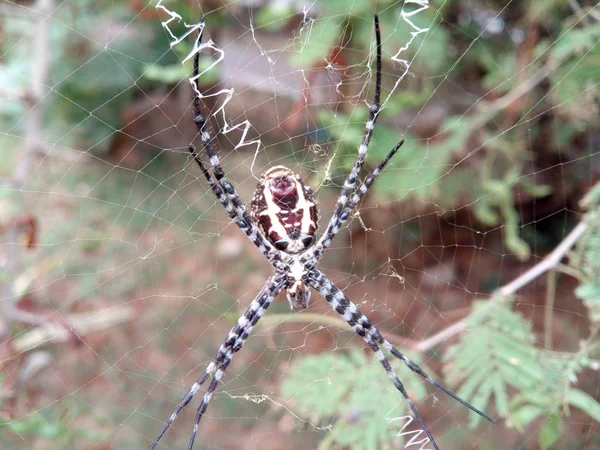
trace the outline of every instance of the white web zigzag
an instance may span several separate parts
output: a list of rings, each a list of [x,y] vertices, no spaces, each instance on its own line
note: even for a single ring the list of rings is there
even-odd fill
[[[226,117],[225,108],[234,95],[234,88],[225,88],[215,93],[208,95],[204,95],[197,89],[195,81],[204,74],[224,59],[224,51],[216,46],[212,40],[202,43],[196,38],[192,49],[181,63],[186,63],[198,53],[207,48],[211,49],[219,55],[218,59],[196,76],[190,77],[189,81],[193,88],[196,96],[200,99],[226,94],[220,107],[215,111],[213,116],[221,112],[223,127],[220,133],[227,134],[236,129],[242,129],[242,134],[234,149],[246,146],[255,145],[253,165],[262,144],[260,139],[245,141],[251,124],[248,119],[230,127]],[[400,15],[403,21],[412,28],[410,40],[403,46],[398,51],[391,59],[404,65],[405,69],[401,76],[396,81],[388,96],[381,106],[382,109],[398,86],[407,74],[411,65],[408,60],[400,58],[401,53],[409,49],[415,39],[420,35],[429,31],[429,27],[419,27],[412,21],[412,17],[429,8],[429,0],[404,0]],[[187,24],[179,14],[170,10],[162,4],[163,0],[159,0],[154,8],[164,11],[169,16],[168,20],[163,21],[162,25],[170,37],[170,47],[172,48],[197,30],[200,36],[205,25],[204,21],[194,24]],[[187,29],[181,36],[177,37],[168,26],[173,21],[182,22]],[[304,21],[313,5],[303,7]],[[405,11],[405,5],[417,5],[413,11]],[[327,67],[332,66],[327,60]],[[337,91],[339,86],[335,86]]]
[[[402,447],[406,449],[409,447],[419,445],[419,450],[429,450],[424,446],[430,443],[430,439],[426,436],[419,440],[421,434],[425,434],[424,430],[420,429],[409,431],[403,431],[411,425],[414,419],[411,415],[402,416],[390,419],[386,419],[389,424],[396,421],[401,421],[406,420],[406,422],[397,434],[397,437],[405,437],[410,440]]]
[[[221,111],[223,127],[220,133],[225,134],[237,129],[242,129],[242,135],[238,143],[236,144],[235,149],[246,146],[256,145],[255,155],[262,144],[260,139],[246,141],[247,134],[252,124],[247,120],[232,126],[229,125],[226,117],[225,108],[234,95],[234,88],[224,89],[209,95],[203,95],[196,87],[195,81],[223,60],[225,52],[216,46],[212,39],[202,44],[199,39],[205,26],[205,24],[203,20],[195,24],[187,24],[180,15],[170,10],[162,4],[163,0],[159,0],[155,8],[163,11],[169,15],[169,19],[162,22],[162,25],[169,35],[171,39],[170,45],[171,49],[197,30],[198,30],[198,36],[194,42],[194,46],[187,56],[182,60],[183,65],[197,54],[209,47],[219,55],[217,60],[212,63],[209,67],[203,70],[196,76],[190,77],[189,81],[193,88],[196,96],[200,99],[226,94],[221,106],[212,114],[215,115]],[[187,29],[180,37],[176,37],[168,25],[175,20],[178,22],[182,22]]]
[[[400,83],[408,73],[411,64],[408,60],[400,58],[401,53],[409,49],[415,39],[421,34],[429,32],[430,27],[419,27],[412,21],[412,17],[428,9],[429,7],[429,0],[404,0],[404,3],[400,13],[402,20],[412,28],[409,41],[403,46],[399,50],[391,59],[396,62],[403,64],[405,68],[404,72],[398,78],[385,101],[383,102],[382,109],[385,105]],[[405,11],[405,7],[407,4],[412,5],[418,5],[413,11]]]
[[[396,54],[392,58],[393,61],[399,62],[405,65],[406,69],[410,68],[410,63],[406,60],[399,58],[400,54],[408,49],[416,37],[421,34],[429,31],[430,27],[421,28],[412,22],[411,18],[416,15],[429,8],[429,0],[405,0],[403,7],[401,10],[401,17],[407,24],[413,28],[411,32],[411,37],[407,44],[400,48]],[[419,6],[412,11],[408,12],[403,9],[405,4],[414,4]]]

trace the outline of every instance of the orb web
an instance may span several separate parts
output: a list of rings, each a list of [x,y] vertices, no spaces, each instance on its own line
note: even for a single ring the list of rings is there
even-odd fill
[[[322,258],[320,268],[352,299],[389,340],[457,394],[499,420],[489,425],[398,365],[396,370],[442,449],[493,446],[501,439],[510,447],[537,445],[541,448],[592,448],[599,438],[598,369],[599,291],[597,273],[598,84],[600,12],[595,4],[572,1],[566,6],[514,2],[384,1],[375,10],[370,2],[288,1],[213,3],[67,1],[39,0],[34,3],[6,2],[2,9],[0,137],[0,266],[2,358],[2,448],[147,448],[271,272],[267,262],[228,217],[188,155],[189,142],[202,150],[193,122],[192,98],[201,96],[224,170],[248,205],[261,174],[276,164],[292,168],[316,191],[323,229],[357,152],[375,87],[374,12],[380,13],[384,57],[382,109],[365,166],[372,169],[401,138],[407,141]],[[232,362],[201,423],[196,448],[432,448],[401,397],[353,332],[315,292],[308,310],[293,313],[282,295],[276,300]],[[199,401],[197,397],[175,423],[158,448],[186,448]],[[201,53],[199,90],[190,82],[192,58]],[[203,27],[205,40],[195,39]]]

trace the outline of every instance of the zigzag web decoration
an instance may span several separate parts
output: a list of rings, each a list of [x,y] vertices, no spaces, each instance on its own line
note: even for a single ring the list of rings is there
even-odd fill
[[[397,434],[398,437],[403,437],[408,438],[408,441],[404,444],[403,448],[408,448],[414,446],[419,446],[419,450],[429,450],[429,447],[424,447],[430,443],[430,439],[426,436],[424,430],[420,429],[409,431],[405,431],[412,423],[415,419],[410,415],[406,415],[404,416],[388,419],[387,420],[388,424],[391,424],[393,422],[399,422],[406,421],[400,430]],[[422,434],[425,435],[422,439],[418,440]]]
[[[215,115],[221,112],[223,126],[220,132],[223,134],[227,134],[234,130],[239,129],[243,131],[238,143],[233,147],[236,149],[246,146],[256,145],[255,154],[258,153],[262,143],[260,139],[255,139],[250,141],[246,141],[247,134],[252,124],[247,120],[232,126],[229,125],[226,115],[225,107],[233,97],[235,90],[234,88],[225,88],[215,93],[207,95],[202,94],[195,86],[195,81],[222,61],[224,57],[224,51],[216,46],[212,40],[203,43],[199,42],[199,36],[202,34],[205,24],[203,20],[195,24],[189,24],[185,22],[179,14],[171,11],[162,4],[162,0],[159,0],[155,8],[164,11],[169,15],[169,19],[161,23],[171,38],[170,46],[173,47],[198,30],[198,35],[194,39],[194,44],[192,49],[182,62],[184,64],[191,59],[198,53],[203,51],[208,48],[218,54],[218,58],[196,76],[192,77],[188,79],[194,90],[196,96],[200,99],[212,97],[218,97],[224,95],[225,97],[218,109],[212,114]],[[168,25],[175,20],[178,22],[182,22],[187,29],[179,38],[175,35]]]

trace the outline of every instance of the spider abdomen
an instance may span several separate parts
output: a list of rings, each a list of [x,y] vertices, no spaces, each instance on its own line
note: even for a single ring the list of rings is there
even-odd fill
[[[313,244],[317,228],[318,214],[317,206],[311,189],[303,183],[300,177],[289,169],[282,166],[275,166],[266,172],[258,184],[252,202],[252,214],[260,229],[274,246],[280,250],[290,253],[300,253]]]

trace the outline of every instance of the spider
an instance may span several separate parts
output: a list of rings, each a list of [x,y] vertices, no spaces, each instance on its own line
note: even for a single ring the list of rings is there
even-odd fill
[[[337,233],[377,178],[405,141],[401,140],[369,175],[361,182],[357,179],[365,162],[367,151],[380,109],[382,58],[381,40],[378,16],[374,15],[376,49],[376,81],[374,101],[370,108],[369,116],[355,162],[346,179],[325,232],[317,240],[318,208],[311,189],[291,169],[277,165],[265,173],[258,184],[251,205],[251,214],[239,196],[233,184],[227,180],[213,145],[206,118],[201,114],[199,95],[194,96],[194,121],[212,168],[212,175],[201,160],[193,145],[189,145],[189,151],[206,179],[213,193],[232,219],[272,265],[275,271],[239,319],[217,351],[216,356],[182,399],[150,447],[153,450],[184,408],[198,392],[201,386],[211,377],[210,383],[197,410],[194,427],[189,441],[188,450],[193,448],[200,422],[216,389],[235,353],[239,351],[254,327],[280,292],[285,290],[292,310],[299,311],[308,307],[312,288],[319,292],[331,306],[365,342],[380,362],[396,388],[401,393],[435,449],[440,449],[382,350],[401,360],[413,371],[463,405],[493,423],[493,419],[456,395],[432,378],[385,339],[378,330],[348,297],[317,268],[317,264]],[[193,76],[190,80],[198,93],[199,52],[195,52]],[[195,43],[197,49],[202,39],[202,26]]]

